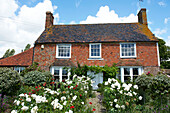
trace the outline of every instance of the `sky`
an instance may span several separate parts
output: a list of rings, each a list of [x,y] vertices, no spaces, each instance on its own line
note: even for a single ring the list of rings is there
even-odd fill
[[[140,8],[146,8],[147,10],[148,28],[154,33],[156,37],[163,39],[166,43],[166,45],[170,46],[170,0],[143,0],[143,2],[139,2],[139,0],[0,0],[0,59],[3,55],[7,49],[15,49],[17,55],[19,53],[23,50],[28,43],[33,46],[35,41],[41,34],[45,28],[45,11],[51,11],[54,16],[54,25],[67,24],[78,24],[107,23],[125,23],[138,22],[137,14]]]

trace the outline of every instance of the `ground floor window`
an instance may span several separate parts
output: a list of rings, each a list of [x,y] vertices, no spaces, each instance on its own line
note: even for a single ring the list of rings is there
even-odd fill
[[[20,73],[26,68],[24,67],[14,67],[14,70],[18,72],[19,73]]]
[[[140,76],[143,72],[143,68],[139,66],[133,67],[125,66],[121,66],[123,67],[119,67],[119,69],[117,77],[119,79],[123,82],[125,82],[129,80],[131,80],[132,81],[138,77],[139,74]]]
[[[53,66],[50,68],[50,73],[51,71],[52,75],[54,75],[55,82],[56,81],[60,82],[59,81],[61,82],[62,80],[69,79],[70,73],[71,72],[69,72],[65,69],[63,68],[65,67]]]

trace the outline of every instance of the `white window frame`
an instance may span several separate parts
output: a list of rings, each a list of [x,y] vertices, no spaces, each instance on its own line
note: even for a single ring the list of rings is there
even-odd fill
[[[118,76],[121,76],[121,82],[124,82],[124,75],[125,77],[124,72],[124,68],[130,68],[130,77],[132,82],[133,80],[133,76],[135,76],[137,75],[133,75],[133,68],[138,68],[138,73],[139,75],[137,76],[142,75],[143,71],[143,67],[141,66],[123,66],[119,67],[120,69],[120,75],[118,75],[117,76],[118,79]]]
[[[56,49],[56,58],[71,58],[71,44],[57,44]],[[58,56],[59,51],[58,50],[58,46],[69,46],[70,48],[70,56],[68,57],[62,56],[64,57]]]
[[[136,52],[136,43],[120,43],[120,58],[136,58],[137,57]],[[121,45],[123,44],[134,44],[134,56],[122,56],[122,46]]]
[[[21,73],[21,70],[22,72],[25,68],[25,67],[14,67],[14,70],[17,71],[17,68],[19,69],[19,73]],[[24,68],[23,70],[21,69]]]
[[[90,43],[89,46],[89,58],[102,58],[101,55],[102,54],[101,51],[102,53],[101,48],[101,43]],[[91,45],[99,45],[100,46],[99,50],[100,48],[100,56],[91,56]]]
[[[57,69],[59,70],[59,81],[62,82],[62,78],[63,74],[62,76],[62,71],[64,67],[65,66],[52,66],[50,69],[51,74],[54,75],[54,70]],[[69,71],[67,75],[68,77],[68,81],[70,78],[71,73]]]

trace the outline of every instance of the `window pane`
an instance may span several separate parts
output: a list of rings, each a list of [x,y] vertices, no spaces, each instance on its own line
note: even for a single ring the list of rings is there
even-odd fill
[[[138,70],[138,68],[133,68],[133,75],[139,75]]]
[[[131,80],[131,77],[129,76],[124,76],[124,80],[125,82]]]
[[[59,76],[59,70],[54,70],[54,76]]]
[[[92,44],[94,45],[91,45],[91,56],[100,56],[100,44],[95,44],[97,45]]]
[[[63,68],[62,72],[62,76],[65,75],[66,77],[67,73],[67,70],[64,70]]]
[[[58,56],[61,57],[69,57],[70,55],[70,46],[68,45],[58,45]]]
[[[124,68],[124,75],[130,75],[130,68]]]
[[[134,44],[121,44],[121,50],[122,54],[121,52],[122,56],[134,56],[135,55],[134,50]]]

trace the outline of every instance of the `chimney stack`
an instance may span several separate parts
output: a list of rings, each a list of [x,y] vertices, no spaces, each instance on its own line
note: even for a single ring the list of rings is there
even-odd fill
[[[139,11],[138,16],[138,22],[141,24],[148,25],[147,21],[146,8],[143,8]]]
[[[46,14],[46,19],[45,28],[47,28],[53,26],[53,22],[54,18],[52,13],[49,11],[47,11]]]

